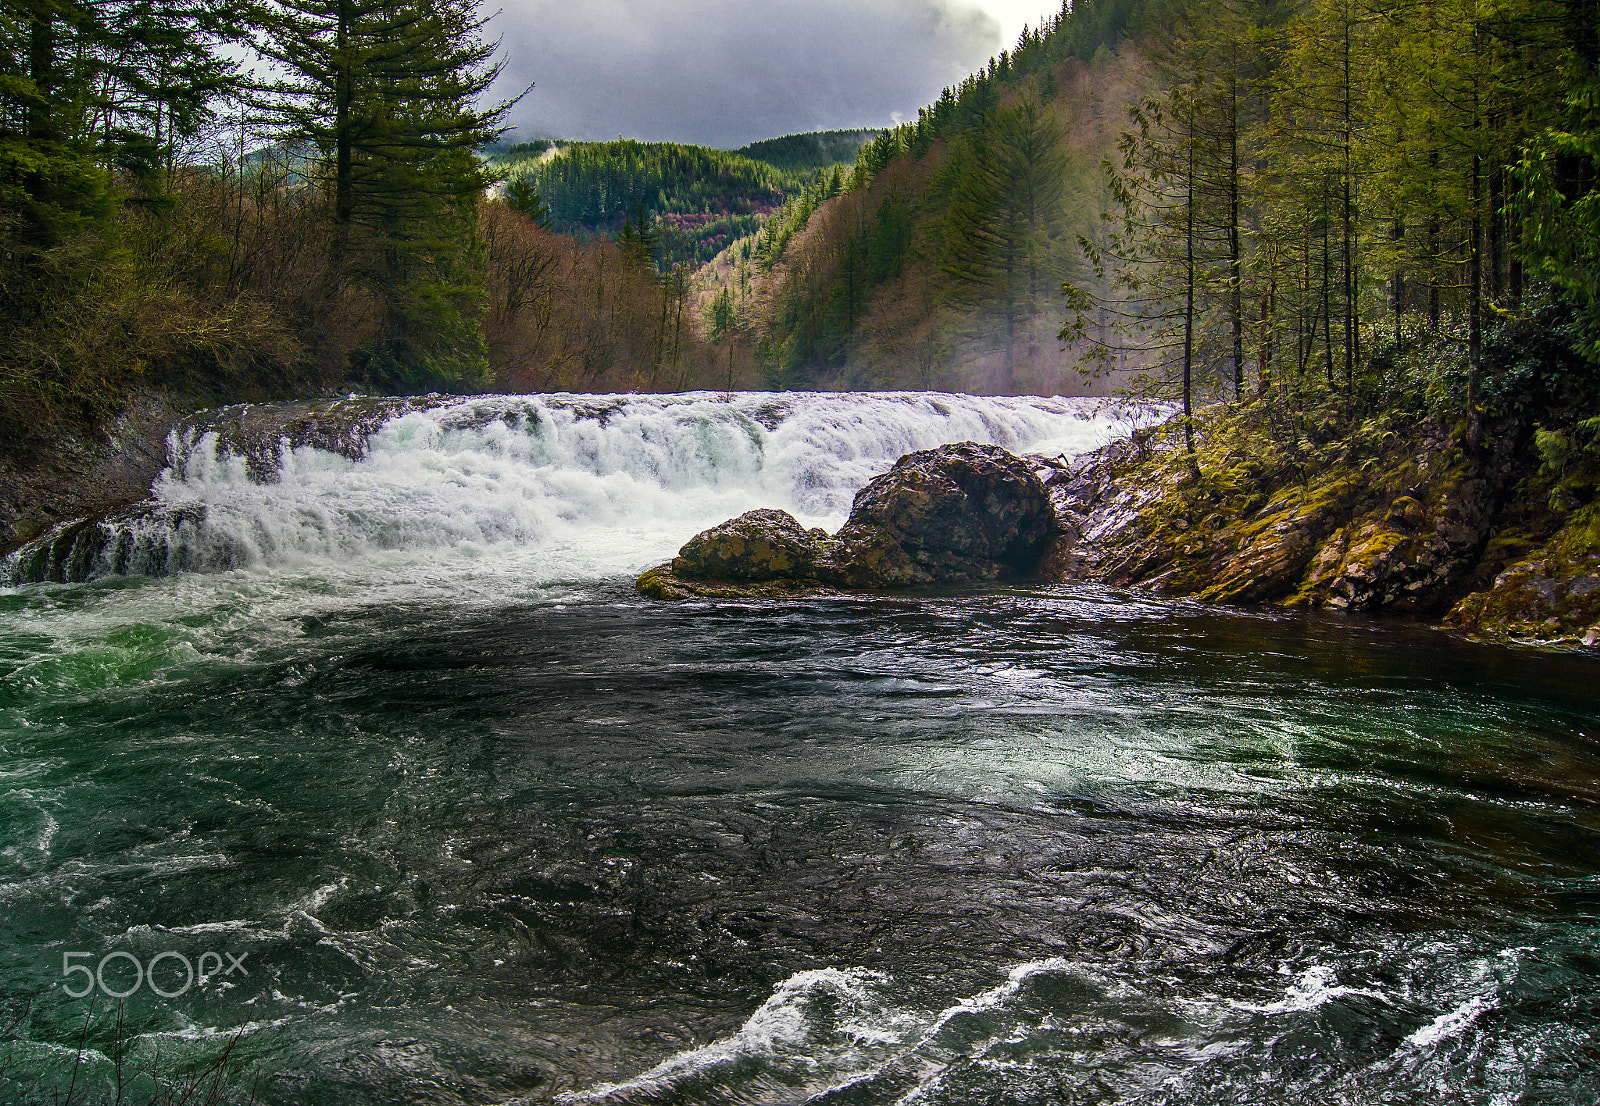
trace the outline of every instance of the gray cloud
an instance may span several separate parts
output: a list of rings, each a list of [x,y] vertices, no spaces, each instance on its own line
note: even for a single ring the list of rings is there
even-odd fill
[[[616,0],[503,0],[504,7],[491,26],[501,36],[506,65],[501,88],[538,85],[512,112],[513,139],[547,136],[581,139],[633,138],[681,141],[731,148],[759,139],[807,130],[886,125],[897,115],[911,119],[947,85],[958,81],[1000,49],[1000,28],[992,17],[963,0]]]

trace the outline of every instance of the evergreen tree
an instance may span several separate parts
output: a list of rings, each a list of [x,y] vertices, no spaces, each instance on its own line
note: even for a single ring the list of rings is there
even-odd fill
[[[1203,77],[1196,77],[1159,100],[1151,99],[1131,110],[1135,129],[1120,136],[1121,167],[1108,166],[1110,191],[1120,209],[1104,241],[1081,243],[1108,295],[1096,295],[1077,284],[1062,285],[1070,315],[1059,339],[1091,342],[1090,360],[1108,368],[1113,359],[1131,355],[1143,367],[1142,390],[1153,398],[1180,401],[1184,417],[1185,442],[1191,466],[1196,466],[1192,414],[1202,373],[1219,364],[1230,345],[1223,336],[1231,297],[1230,225],[1227,207],[1214,201],[1227,190],[1217,186],[1216,174],[1228,165],[1206,135],[1205,122],[1209,102]],[[1108,315],[1116,319],[1115,340],[1090,335],[1088,319],[1104,320]]]
[[[996,318],[1003,327],[1006,390],[1015,387],[1015,349],[1023,319],[1037,309],[1043,289],[1045,229],[1059,206],[1063,188],[1058,129],[1033,98],[999,110],[989,131],[975,131],[951,170],[957,181],[945,225],[945,253],[942,266],[957,302],[983,317]]]
[[[48,246],[109,214],[111,201],[109,173],[99,156],[99,140],[90,99],[101,64],[94,64],[88,74],[72,62],[75,57],[102,60],[109,46],[109,30],[92,6],[72,0],[25,0],[0,7],[0,202],[30,245]]]
[[[625,260],[639,267],[656,271],[661,242],[649,214],[642,204],[637,206],[616,237],[617,245]]]
[[[264,33],[258,47],[284,74],[256,99],[287,138],[309,144],[319,152],[318,181],[329,195],[335,239],[333,280],[358,284],[385,299],[388,325],[365,355],[370,372],[412,385],[436,378],[473,382],[487,372],[478,317],[483,299],[483,262],[476,229],[477,206],[490,177],[474,151],[503,133],[501,121],[514,100],[480,109],[476,102],[501,70],[493,55],[497,45],[481,37],[485,21],[471,0],[270,0],[260,15]]]
[[[723,345],[727,356],[725,390],[731,392],[733,388],[735,341],[737,324],[737,310],[732,289],[725,286],[716,291],[711,304],[709,316],[710,328],[710,339],[713,345]]]
[[[237,7],[226,0],[127,0],[105,12],[112,50],[102,84],[104,131],[111,162],[127,175],[137,201],[170,205],[173,174],[190,141],[203,133],[218,100],[237,90],[237,68],[217,51],[216,46],[241,36]]]
[[[1559,116],[1529,141],[1517,168],[1518,210],[1525,216],[1526,230],[1523,252],[1532,271],[1555,284],[1577,306],[1583,351],[1591,361],[1600,362],[1600,13],[1593,4],[1570,3],[1561,27],[1570,52]]]
[[[552,219],[550,210],[536,189],[523,177],[508,182],[506,193],[506,200],[513,209],[529,217],[535,224],[544,229],[549,229]]]
[[[105,219],[113,209],[113,170],[122,171],[142,198],[165,192],[179,145],[200,131],[216,98],[230,89],[234,70],[213,49],[230,31],[223,0],[6,0],[0,4],[0,214],[9,215],[30,246],[47,247]]]

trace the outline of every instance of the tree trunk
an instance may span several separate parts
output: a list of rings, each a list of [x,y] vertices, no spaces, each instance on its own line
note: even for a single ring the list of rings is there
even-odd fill
[[[335,232],[332,254],[333,276],[336,281],[342,278],[346,269],[353,205],[352,175],[353,169],[352,134],[353,76],[350,63],[350,0],[340,0],[337,22],[334,62],[335,72],[335,187],[334,206]]]
[[[1329,219],[1325,202],[1322,223],[1322,322],[1324,337],[1325,367],[1325,379],[1327,387],[1332,388],[1334,384],[1334,371],[1331,323],[1331,269],[1332,259],[1331,255]]]
[[[1468,255],[1469,327],[1469,358],[1467,382],[1468,424],[1468,447],[1474,451],[1481,445],[1483,432],[1480,395],[1481,379],[1481,317],[1482,313],[1481,208],[1481,155],[1475,152],[1471,160],[1471,178],[1469,184],[1469,199],[1470,207]]]
[[[1185,443],[1191,472],[1198,478],[1199,474],[1194,440],[1192,410],[1192,371],[1193,363],[1196,263],[1195,252],[1195,154],[1191,127],[1189,146],[1185,225],[1185,306],[1182,371],[1182,397],[1184,420]]]
[[[1440,222],[1436,207],[1429,215],[1427,234],[1427,246],[1429,261],[1429,289],[1428,310],[1430,331],[1437,333],[1441,319],[1441,296],[1438,270]],[[1440,159],[1439,151],[1435,148],[1430,153],[1430,164],[1433,170],[1437,171]]]
[[[28,66],[36,98],[30,102],[27,109],[26,130],[29,142],[50,143],[57,138],[55,113],[51,102],[54,91],[54,61],[55,41],[53,16],[43,5],[31,15],[28,38]]]
[[[1343,69],[1344,81],[1342,150],[1342,289],[1344,304],[1344,367],[1345,385],[1348,392],[1353,384],[1353,369],[1359,354],[1359,311],[1357,303],[1355,241],[1356,225],[1352,111],[1352,67],[1351,19],[1344,19],[1343,49]]]
[[[1521,243],[1520,238],[1521,223],[1514,213],[1507,221],[1507,247],[1509,266],[1509,297],[1513,306],[1521,306],[1524,294],[1524,271],[1520,254]]]
[[[1234,375],[1234,401],[1242,400],[1244,373],[1244,356],[1242,282],[1242,256],[1240,227],[1241,211],[1239,154],[1237,76],[1229,74],[1229,119],[1228,123],[1229,155],[1228,197],[1229,201],[1229,235],[1230,297],[1229,308],[1232,333],[1232,352]]]
[[[1502,257],[1504,249],[1504,221],[1502,213],[1504,198],[1504,168],[1497,163],[1490,170],[1488,177],[1489,204],[1487,228],[1488,233],[1487,254],[1489,265],[1488,289],[1492,302],[1499,302],[1505,295],[1505,285],[1502,264]]]
[[[1398,264],[1392,274],[1391,295],[1395,345],[1398,351],[1401,341],[1405,291],[1405,281],[1403,273]],[[1403,219],[1397,215],[1393,222],[1392,239],[1398,244],[1405,236],[1405,227]],[[1399,248],[1397,244],[1396,251],[1398,255]]]

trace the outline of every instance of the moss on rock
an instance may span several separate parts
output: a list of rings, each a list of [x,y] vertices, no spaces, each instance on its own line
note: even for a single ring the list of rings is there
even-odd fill
[[[1447,616],[1446,623],[1477,634],[1506,635],[1538,641],[1580,641],[1588,645],[1600,644],[1600,500],[1575,511],[1560,530],[1532,555],[1515,562],[1498,574],[1489,588],[1467,596]]]

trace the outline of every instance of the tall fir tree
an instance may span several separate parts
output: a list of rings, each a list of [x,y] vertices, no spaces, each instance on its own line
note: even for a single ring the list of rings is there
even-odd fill
[[[258,50],[278,66],[281,78],[260,88],[256,103],[287,138],[318,150],[318,182],[328,194],[335,238],[331,280],[357,284],[386,303],[386,327],[361,355],[369,375],[408,387],[437,380],[471,385],[488,373],[480,321],[485,267],[476,227],[477,207],[491,178],[474,151],[503,133],[501,122],[514,100],[480,108],[476,103],[500,72],[495,43],[482,37],[485,19],[470,0],[268,0],[258,16],[264,32]]]
[[[1015,385],[1016,346],[1026,318],[1038,311],[1048,274],[1045,247],[1047,228],[1059,208],[1063,189],[1059,129],[1032,97],[996,110],[991,127],[974,131],[951,170],[956,182],[944,228],[945,248],[942,267],[956,302],[982,319],[996,320],[1000,326],[1005,362],[1003,388],[1009,392]]]

